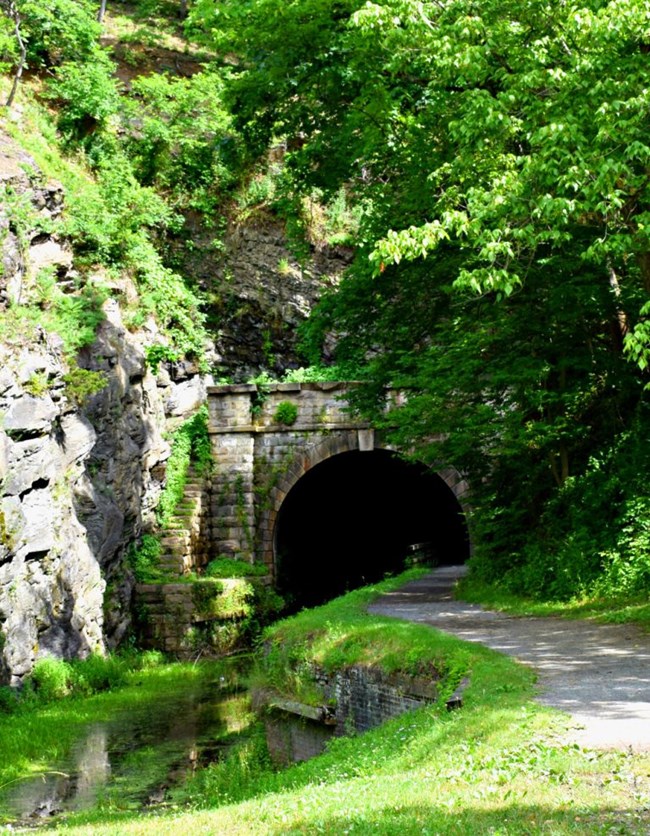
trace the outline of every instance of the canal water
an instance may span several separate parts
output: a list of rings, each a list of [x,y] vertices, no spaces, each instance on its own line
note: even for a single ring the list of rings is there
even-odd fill
[[[234,660],[222,668],[218,668],[213,680],[183,687],[182,692],[115,713],[100,722],[93,722],[84,727],[71,748],[61,760],[50,764],[43,774],[17,781],[0,789],[0,814],[3,820],[22,826],[37,825],[61,813],[91,809],[97,806],[143,808],[164,804],[170,792],[198,768],[219,759],[228,748],[241,739],[252,719],[249,694],[241,687],[240,665]]]

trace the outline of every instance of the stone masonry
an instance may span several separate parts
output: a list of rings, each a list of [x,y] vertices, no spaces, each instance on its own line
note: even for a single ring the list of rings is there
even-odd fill
[[[211,488],[212,554],[234,556],[248,561],[264,563],[274,579],[274,537],[277,515],[288,492],[309,469],[332,456],[353,451],[371,451],[379,448],[390,449],[368,425],[352,416],[347,408],[346,393],[356,384],[347,382],[322,382],[318,383],[282,383],[259,386],[250,384],[216,386],[208,389],[209,423],[215,467]],[[469,486],[455,469],[448,467],[437,472],[461,503]],[[295,412],[295,421],[287,422],[288,404]]]

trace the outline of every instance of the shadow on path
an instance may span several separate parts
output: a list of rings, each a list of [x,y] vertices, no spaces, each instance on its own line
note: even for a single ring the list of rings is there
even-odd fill
[[[469,641],[477,642],[512,656],[521,662],[531,665],[539,675],[539,701],[569,713],[579,726],[573,739],[581,745],[608,748],[632,748],[637,751],[650,750],[650,636],[633,625],[607,625],[588,620],[568,620],[557,618],[520,617],[485,610],[478,606],[454,600],[453,587],[466,570],[465,566],[450,566],[438,569],[426,576],[380,598],[369,608],[369,612],[426,624]]]

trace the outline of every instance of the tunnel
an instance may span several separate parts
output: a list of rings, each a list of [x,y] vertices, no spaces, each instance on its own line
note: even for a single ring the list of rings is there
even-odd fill
[[[276,585],[292,609],[317,605],[347,591],[381,579],[388,573],[399,572],[416,560],[439,565],[464,563],[469,556],[469,539],[463,512],[453,492],[439,476],[422,464],[410,462],[389,451],[375,450],[370,452],[346,452],[331,457],[309,469],[288,493],[278,513],[275,531]]]

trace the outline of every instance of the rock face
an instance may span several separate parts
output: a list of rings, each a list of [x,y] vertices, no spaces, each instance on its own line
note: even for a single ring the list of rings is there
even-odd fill
[[[94,343],[77,357],[79,367],[104,374],[105,386],[79,406],[79,398],[65,377],[68,371],[57,335],[38,329],[33,337],[13,333],[0,346],[0,683],[19,684],[40,656],[80,657],[118,645],[129,626],[133,579],[125,558],[129,545],[151,521],[164,479],[169,446],[164,436],[169,424],[186,418],[205,397],[205,385],[193,367],[178,372],[179,384],[165,371],[155,377],[145,364],[144,348],[152,334],[130,334],[122,323],[119,301],[113,297],[104,304],[104,317]],[[3,272],[0,281],[0,309],[21,303],[25,287],[43,268],[51,272],[63,288],[74,286],[73,255],[68,243],[44,232],[61,211],[64,193],[60,184],[44,181],[34,162],[9,140],[0,136],[0,188],[5,196],[0,205]],[[131,302],[135,287],[115,288]],[[4,316],[11,322],[11,309]]]
[[[213,236],[197,228],[194,238],[194,248],[184,256],[184,268],[199,282],[211,299],[215,333],[216,361],[223,374],[243,383],[264,368],[279,376],[288,368],[295,368],[304,364],[297,351],[297,330],[323,293],[337,284],[341,275],[351,262],[353,253],[349,248],[338,246],[311,247],[307,257],[300,264],[288,247],[283,225],[279,220],[266,216],[251,219],[245,223],[230,226],[224,237],[223,252],[212,253],[210,245]]]
[[[81,360],[105,373],[107,385],[80,409],[69,395],[63,376],[66,370],[57,348],[44,335],[40,343],[18,351],[0,346],[0,679],[17,684],[43,654],[72,658],[117,645],[129,625],[132,579],[125,563],[126,548],[150,520],[162,483],[169,446],[163,435],[166,424],[164,405],[173,395],[174,383],[160,385],[144,364],[144,353],[136,338],[121,327],[117,310],[111,311],[99,330],[98,339]],[[47,391],[31,394],[36,369],[46,382]]]

